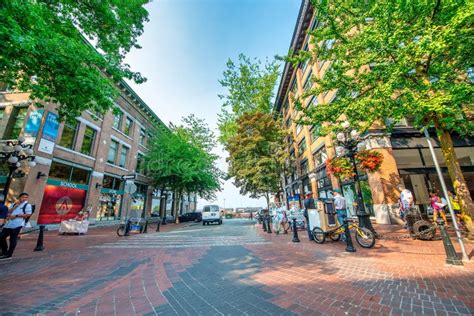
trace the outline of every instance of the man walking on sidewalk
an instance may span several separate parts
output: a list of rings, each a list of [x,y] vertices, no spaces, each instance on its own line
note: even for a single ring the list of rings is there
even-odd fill
[[[308,192],[304,201],[304,216],[305,218],[307,231],[309,240],[312,241],[314,240],[313,234],[312,234],[309,222],[309,211],[310,209],[314,209],[316,208],[314,199],[312,196],[312,192]]]
[[[0,260],[7,260],[11,259],[17,243],[18,236],[22,228],[25,224],[25,219],[31,216],[32,212],[32,206],[28,203],[28,199],[29,195],[26,193],[21,193],[19,196],[19,200],[15,203],[9,211],[8,222],[4,227],[0,235],[0,244],[1,252]],[[8,248],[6,239],[10,236],[10,244]]]
[[[342,196],[341,192],[342,193],[341,189],[337,188],[333,190],[334,201],[334,205],[336,210],[337,217],[339,224],[340,225],[344,225],[344,228],[346,225],[345,220],[347,217],[347,212],[346,199]],[[345,241],[345,235],[342,235],[342,240]]]

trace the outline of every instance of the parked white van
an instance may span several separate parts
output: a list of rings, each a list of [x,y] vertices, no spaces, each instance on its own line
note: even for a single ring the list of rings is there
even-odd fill
[[[219,207],[218,205],[207,205],[203,207],[202,214],[202,219],[203,225],[205,225],[211,223],[216,223],[216,221],[219,225],[222,224],[222,218]]]

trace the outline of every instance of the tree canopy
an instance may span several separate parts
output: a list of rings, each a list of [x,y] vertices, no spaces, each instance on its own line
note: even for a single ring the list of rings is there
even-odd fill
[[[148,13],[144,6],[149,0],[114,1],[116,0],[88,1],[37,0],[39,1],[3,1],[0,5],[0,82],[6,82],[11,89],[31,92],[31,99],[40,99],[57,103],[59,113],[62,118],[71,119],[80,115],[84,110],[89,109],[102,113],[113,107],[118,91],[113,83],[125,78],[140,83],[145,80],[140,74],[132,71],[129,65],[122,63],[126,55],[132,48],[140,48],[137,42],[138,37],[142,34],[144,22],[148,21]]]
[[[254,113],[244,113],[236,122],[238,127],[235,136],[229,139],[228,145],[226,147],[229,153],[228,164],[229,162],[229,176],[234,178],[235,185],[240,188],[240,194],[250,194],[251,197],[265,197],[269,204],[269,194],[282,191],[281,182],[281,177],[285,170],[285,163],[289,160],[289,155],[282,140],[287,134],[285,130],[282,130],[280,121],[275,119],[271,113],[266,113],[256,112]]]
[[[318,70],[313,77],[314,88],[307,90],[296,103],[298,108],[304,113],[304,121],[309,124],[323,125],[322,133],[328,133],[337,128],[342,117],[349,120],[352,126],[357,126],[364,132],[376,122],[383,123],[390,128],[392,123],[407,119],[418,129],[432,126],[436,129],[445,161],[457,195],[461,198],[462,209],[474,215],[471,198],[454,151],[450,133],[455,132],[463,136],[474,135],[472,109],[474,88],[472,75],[474,43],[473,21],[474,7],[471,1],[438,0],[434,1],[391,1],[387,0],[369,1],[313,1],[318,27],[311,32],[314,48],[309,51],[290,56],[288,60],[298,63],[311,57],[317,64]],[[333,102],[303,108],[301,99],[311,96],[323,95],[328,91],[338,91]]]
[[[234,136],[237,130],[237,119],[245,113],[259,112],[266,113],[270,113],[273,105],[274,88],[279,75],[279,67],[275,60],[271,61],[267,60],[264,64],[259,60],[255,59],[251,59],[240,53],[238,66],[231,59],[227,63],[227,68],[223,74],[224,78],[219,82],[223,88],[227,89],[227,94],[218,95],[223,102],[221,112],[219,115],[218,125],[220,134],[219,140],[222,144],[226,144],[231,137]]]
[[[218,156],[206,151],[206,146],[211,143],[215,142],[214,136],[203,121],[192,116],[183,119],[184,124],[170,130],[166,129],[159,130],[152,142],[151,148],[147,158],[147,173],[153,180],[156,186],[178,192],[178,194],[185,192],[198,194],[202,198],[210,200],[215,199],[215,193],[220,190],[220,180],[222,173],[216,166]],[[189,137],[192,135],[201,135],[196,138]],[[205,134],[206,129],[210,134]]]

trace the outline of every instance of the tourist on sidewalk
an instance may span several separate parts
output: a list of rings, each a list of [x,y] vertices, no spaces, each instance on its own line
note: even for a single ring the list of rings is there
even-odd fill
[[[438,194],[433,191],[431,192],[430,193],[430,201],[431,207],[433,211],[433,220],[435,224],[437,223],[437,219],[440,214],[442,218],[443,219],[446,226],[448,226],[448,224],[444,209],[445,205],[446,204],[443,204]]]
[[[399,188],[401,192],[400,193],[400,199],[399,203],[400,207],[399,211],[400,217],[405,223],[405,228],[412,232],[412,228],[414,223],[413,211],[414,203],[414,198],[412,192],[409,190],[400,186]]]
[[[334,201],[334,205],[336,210],[337,217],[339,224],[340,225],[344,225],[344,228],[346,228],[347,224],[345,221],[347,217],[347,210],[346,199],[342,196],[342,192],[341,189],[337,188],[333,190]],[[345,241],[345,235],[342,235],[341,241]]]
[[[4,203],[5,198],[3,194],[0,194],[0,233],[7,220],[8,214],[8,208]]]
[[[309,240],[313,242],[314,238],[310,227],[309,220],[309,215],[308,211],[311,209],[315,209],[316,208],[314,199],[312,195],[312,192],[308,192],[304,201],[304,212],[303,214],[305,219],[308,236]]]
[[[457,197],[452,191],[448,191],[448,194],[451,205],[459,224],[459,225],[462,230],[464,226],[462,212],[461,214],[461,209],[458,198]]]
[[[32,212],[32,206],[28,203],[28,199],[29,195],[26,193],[22,193],[19,196],[18,201],[14,203],[9,211],[8,219],[8,223],[4,227],[0,235],[0,243],[1,253],[0,260],[7,260],[11,259],[17,243],[18,236],[22,228],[25,224],[25,219],[31,216]],[[10,236],[10,243],[8,247],[6,239]]]

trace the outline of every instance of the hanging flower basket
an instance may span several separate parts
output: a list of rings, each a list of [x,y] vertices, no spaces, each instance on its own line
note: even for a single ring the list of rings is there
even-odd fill
[[[383,161],[383,155],[380,153],[376,151],[372,150],[363,150],[365,151],[361,151],[356,154],[356,159],[358,163],[360,169],[366,172],[372,173],[380,169],[381,166]]]
[[[334,157],[336,158],[328,159],[326,162],[326,170],[328,174],[332,174],[339,178],[341,180],[346,180],[352,178],[355,174],[353,168],[349,159],[345,157]]]

